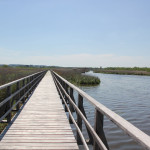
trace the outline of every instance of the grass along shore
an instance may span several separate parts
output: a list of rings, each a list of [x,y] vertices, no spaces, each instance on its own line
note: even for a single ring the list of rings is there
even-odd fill
[[[59,68],[61,69],[57,69],[53,70],[55,71],[60,75],[72,83],[78,85],[96,85],[100,83],[100,79],[99,78],[85,75],[81,75],[87,70],[83,69],[77,69]],[[37,72],[45,70],[46,68],[41,68],[21,67],[7,67],[3,66],[5,67],[0,67],[0,85],[2,85],[18,79],[32,74]],[[4,90],[0,90],[0,102],[4,100],[6,97],[6,89],[2,89]],[[0,133],[2,132],[7,125],[7,123],[0,123]],[[12,117],[14,116],[16,112],[12,112]],[[14,88],[16,87],[12,88],[12,92],[13,91],[17,90]],[[19,106],[20,108],[22,104],[20,102]],[[51,69],[49,68],[47,68],[47,69]],[[1,111],[1,107],[0,109]]]
[[[12,67],[0,67],[0,85],[6,84],[7,83],[18,79],[32,74],[35,73],[39,72],[40,71],[47,70],[42,68],[38,68],[22,67],[14,67],[16,68]]]
[[[100,79],[97,77],[86,75],[81,74],[83,73],[87,70],[83,69],[70,69],[62,68],[60,69],[54,69],[54,71],[67,80],[72,83],[76,85],[83,85],[87,86],[96,85],[100,84]]]
[[[45,68],[36,68],[26,67],[28,68],[24,67],[11,67],[1,66],[0,69],[0,85],[2,85],[18,79],[32,74],[34,73],[38,73],[37,72],[45,70]],[[1,102],[7,97],[6,92],[6,88],[1,90],[0,91],[0,102]],[[7,125],[7,123],[0,123],[0,133],[2,132]],[[13,87],[12,85],[12,92],[15,92],[16,88],[15,84]],[[16,111],[14,111],[13,113],[12,111],[11,118],[16,114]],[[3,113],[2,112],[2,108],[0,108],[0,118]],[[21,107],[21,105],[23,104],[19,103],[19,107]]]
[[[38,73],[37,72],[45,70],[46,69],[36,68],[20,68],[6,67],[7,68],[3,67],[0,67],[0,86],[10,82],[21,78],[32,74],[34,73]],[[0,103],[5,97],[6,93],[6,89],[2,89],[4,90],[0,90]],[[14,85],[14,87],[13,87],[12,85],[12,92],[14,92],[16,90]]]
[[[106,68],[97,68],[93,70],[95,73],[99,73],[114,74],[129,75],[143,75],[150,76],[150,68],[145,67],[143,68],[137,67],[131,68],[127,67],[129,68],[125,67],[108,67]]]

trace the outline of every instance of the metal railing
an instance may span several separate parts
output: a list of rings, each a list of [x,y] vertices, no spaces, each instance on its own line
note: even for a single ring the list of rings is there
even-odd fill
[[[75,126],[77,131],[76,138],[78,145],[83,144],[85,149],[88,150],[88,144],[92,144],[94,150],[105,150],[109,149],[109,148],[106,137],[103,128],[104,115],[105,116],[115,124],[133,139],[143,147],[143,149],[147,149],[150,150],[150,136],[149,136],[124,119],[120,116],[103,105],[87,94],[80,89],[63,78],[56,73],[52,71],[52,75],[59,94],[62,100],[63,104],[65,104],[65,110],[68,111],[69,115],[69,119],[70,123],[74,123]],[[88,121],[87,118],[84,108],[83,103],[83,98],[94,106],[95,110],[95,114],[94,129]],[[82,133],[82,121],[84,122],[89,137],[89,141],[87,142],[84,137]],[[76,104],[74,97],[74,92],[75,90],[78,94],[78,103]],[[78,121],[75,120],[73,116],[73,112],[76,112],[77,120]]]
[[[1,86],[0,87],[0,97],[1,95],[0,100],[1,98],[0,105],[0,121],[1,123],[4,122],[5,117],[8,124],[10,122],[12,117],[11,116],[13,110],[18,111],[20,107],[19,105],[21,101],[23,104],[29,96],[36,87],[37,85],[43,77],[45,75],[46,71],[42,71],[37,73],[36,73],[14,81]],[[15,108],[16,106],[16,110]]]

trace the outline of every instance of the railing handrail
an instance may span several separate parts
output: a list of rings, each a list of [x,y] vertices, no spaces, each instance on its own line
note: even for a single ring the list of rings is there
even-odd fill
[[[45,74],[47,70],[44,70],[30,75],[17,80],[11,82],[4,85],[0,86],[0,90],[6,88],[5,95],[6,95],[0,103],[0,123],[3,122],[3,119],[7,118],[7,120],[8,124],[11,120],[11,113],[14,107],[16,107],[17,112],[20,108],[19,103],[22,102],[22,104],[28,99],[29,95],[33,92],[37,85],[43,77]],[[13,91],[13,88],[15,88],[15,91]]]
[[[23,100],[24,95],[25,95],[29,92],[27,92],[20,98],[19,98],[18,102],[11,107],[6,113],[6,114],[4,114],[0,119],[0,123],[2,120],[3,119],[7,116],[7,114],[9,114],[15,106],[17,106],[17,105],[21,100],[22,98]],[[32,88],[38,81],[37,79],[36,83],[35,82],[29,90],[32,89]]]
[[[12,85],[22,80],[26,79],[35,75],[46,71],[45,69],[44,71],[42,71],[29,75],[19,79],[13,81],[0,86],[0,90]]]
[[[137,142],[142,145],[145,149],[149,149],[150,150],[150,136],[145,133],[139,129],[123,118],[105,106],[100,103],[83,91],[74,85],[72,84],[62,77],[55,72],[53,70],[53,73],[57,76],[69,86],[75,90],[83,97],[87,100],[99,111],[104,115],[106,116],[114,123],[120,128],[127,134],[131,137]]]
[[[68,97],[70,105],[71,103],[73,107],[80,116],[84,122],[86,127],[87,127],[92,136],[98,144],[103,150],[107,150],[106,146],[104,144],[100,138],[98,136],[93,128],[90,124],[85,116],[75,103],[73,101],[69,95],[65,90],[58,80],[57,81],[56,77],[54,77],[54,82],[57,82],[55,83],[57,88],[58,88],[59,93],[62,95],[61,89],[62,90],[64,94]],[[76,123],[74,123],[77,129],[78,127],[79,129],[80,135],[80,139],[81,138],[83,143],[85,144],[82,145],[84,145],[86,150],[89,150],[89,148],[88,148],[86,143],[85,143],[85,139],[83,139],[83,134],[82,134],[80,129],[77,125]],[[71,118],[73,117],[71,113],[70,115],[71,110],[70,112],[69,106],[68,108],[66,101],[65,103],[65,98],[62,96],[61,96],[65,104],[65,107],[68,109],[69,115]],[[74,122],[75,120],[73,119],[72,121]],[[60,85],[61,91],[59,88]],[[59,87],[58,85],[59,83]],[[76,122],[78,123],[78,121]],[[81,137],[82,136],[82,139]]]
[[[6,98],[1,102],[0,103],[0,107],[3,105],[13,97],[15,96],[13,95],[17,95],[21,90],[25,88],[30,84],[39,78],[39,76],[37,77],[33,80],[18,90],[12,94],[10,96]],[[41,71],[40,73],[42,73]],[[20,81],[22,81],[21,79]],[[23,78],[23,80],[24,80],[24,79]]]

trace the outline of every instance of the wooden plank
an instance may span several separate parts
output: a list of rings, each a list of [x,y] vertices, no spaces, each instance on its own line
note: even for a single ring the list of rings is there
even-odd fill
[[[76,147],[73,145],[75,143],[66,143],[68,144],[64,143],[60,142],[61,143],[49,143],[51,142],[45,143],[43,145],[43,142],[37,143],[23,143],[25,144],[19,143],[17,141],[14,143],[7,143],[7,145],[8,146],[23,146],[21,145],[26,146],[32,146],[45,147],[49,147],[53,146],[54,147],[59,147],[57,146],[62,147],[70,147],[68,146],[72,147]],[[1,141],[1,146],[5,146],[6,144],[6,143],[2,142]]]
[[[54,143],[76,143],[76,140],[74,139],[54,139],[50,138],[52,139],[14,139],[16,140],[12,139],[7,139],[1,143],[17,143],[15,142],[20,143],[51,143],[49,142]]]
[[[16,134],[10,135],[11,134],[6,134],[4,138],[2,140],[6,137],[39,137],[35,134],[30,135],[32,134],[28,135],[30,134],[26,135],[19,134],[21,135],[18,134],[14,135]],[[66,137],[64,138],[69,137],[75,137],[73,135],[69,134],[62,135],[58,134],[55,135],[51,134],[53,135],[47,134],[45,134],[44,137]],[[38,136],[42,138],[44,136]],[[39,133],[39,135],[40,135],[40,134]]]
[[[107,117],[121,129],[132,138],[139,144],[143,146],[144,149],[150,149],[150,136],[146,134],[136,127],[126,120],[120,116],[103,105],[90,96],[86,93],[80,89],[63,78],[56,73],[54,71],[54,74],[60,78],[63,82],[68,84],[69,86],[70,87],[74,89],[74,90],[78,92],[78,94],[79,94],[89,102],[99,111],[104,115]]]
[[[74,136],[69,136],[71,135],[67,136],[62,136],[57,135],[53,136],[40,136],[42,137],[38,136],[27,136],[29,137],[25,136],[6,136],[3,138],[3,142],[6,142],[8,140],[71,140],[75,141],[73,140],[77,141],[74,139]]]
[[[0,149],[3,150],[78,150],[78,148],[72,146],[64,147],[60,146],[56,146],[54,147],[55,146],[47,147],[42,146],[44,147],[34,146],[21,146],[23,147],[19,146],[1,146]]]
[[[8,131],[0,136],[2,139],[0,143],[0,149],[20,149],[18,150],[26,149],[35,149],[37,150],[40,149],[55,149],[60,150],[67,149],[71,150],[72,149],[76,150],[78,147],[76,141],[69,123],[61,101],[55,86],[51,75],[49,71],[42,80],[34,92],[30,99],[26,104],[23,109],[20,113],[16,120],[8,125]]]

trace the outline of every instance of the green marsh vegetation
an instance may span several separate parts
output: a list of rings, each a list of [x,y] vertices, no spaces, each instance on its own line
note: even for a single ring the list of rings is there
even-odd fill
[[[0,69],[0,85],[6,84],[7,83],[18,79],[32,74],[43,70],[43,68],[39,68],[27,67],[11,67],[4,65],[5,66],[1,66]]]
[[[131,67],[108,67],[106,68],[98,68],[94,69],[95,74],[96,73],[101,73],[112,74],[116,74],[131,75],[146,75],[150,76],[150,68],[144,67],[143,68],[137,67],[129,68]]]
[[[0,69],[0,85],[3,85],[10,82],[21,78],[38,72],[44,70],[43,68],[39,68],[23,67],[11,67],[4,65],[5,66],[1,66]],[[6,89],[2,90],[0,90],[0,101],[1,103],[2,99],[4,99],[6,95]],[[15,88],[15,84],[13,88],[12,86],[12,92],[16,90]]]
[[[24,77],[30,75],[34,73],[36,73],[43,70],[46,70],[42,68],[24,67],[11,67],[4,65],[5,66],[1,66],[0,69],[0,86],[10,82]],[[6,95],[6,89],[2,90],[0,90],[0,101],[1,103],[2,99],[4,99]],[[13,93],[16,89],[15,88],[15,84],[13,88],[12,86],[12,91]]]
[[[4,66],[0,66],[0,85],[3,85],[10,82],[24,77],[40,71],[46,70],[45,68],[41,68],[27,67],[12,67],[5,65]],[[0,91],[0,102],[1,102],[7,97],[6,92],[6,88],[1,90]],[[0,134],[7,125],[7,123],[0,123]],[[0,117],[2,116],[4,112],[4,108],[0,108]],[[12,87],[12,93],[16,91],[16,86],[15,83]],[[14,111],[13,113],[12,111],[12,116],[10,117],[13,117],[16,113],[16,111]],[[19,104],[19,106],[20,108],[22,104]]]
[[[61,68],[59,69],[54,69],[54,71],[67,80],[72,83],[78,85],[83,85],[87,86],[96,85],[100,84],[100,79],[97,77],[86,75],[81,74],[84,73],[89,70],[85,69],[75,69]]]

